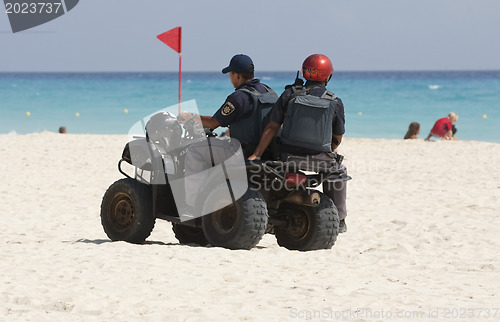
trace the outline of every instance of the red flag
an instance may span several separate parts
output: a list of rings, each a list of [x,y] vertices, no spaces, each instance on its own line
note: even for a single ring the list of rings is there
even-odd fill
[[[172,29],[157,36],[157,38],[179,53],[179,115],[181,112],[181,81],[182,77],[181,66],[181,59],[182,55],[181,50],[181,37],[182,31],[180,26]]]
[[[181,27],[176,27],[172,29],[157,36],[157,38],[166,44],[174,50],[179,53],[181,53]]]

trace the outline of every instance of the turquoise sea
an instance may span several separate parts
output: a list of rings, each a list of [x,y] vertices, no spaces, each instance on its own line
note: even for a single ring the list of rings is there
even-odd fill
[[[500,75],[500,71],[438,71],[434,72],[335,72],[333,79],[327,87],[343,100],[346,112],[346,137],[402,139],[410,122],[416,121],[421,124],[420,137],[425,138],[435,121],[453,111],[459,114],[457,138],[464,140],[475,140],[500,142]],[[178,73],[0,73],[0,134],[22,134],[48,130],[56,132],[61,125],[66,126],[69,133],[126,134],[132,125],[145,116],[163,108],[176,104],[178,100]],[[201,114],[212,115],[234,89],[227,76],[217,72],[185,72],[182,76],[182,101],[195,99]],[[280,94],[286,84],[293,83],[296,71],[286,72],[260,72],[255,75]]]

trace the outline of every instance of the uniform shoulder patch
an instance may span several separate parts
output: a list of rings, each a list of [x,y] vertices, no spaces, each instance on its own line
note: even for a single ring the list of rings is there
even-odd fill
[[[235,111],[235,109],[234,105],[230,102],[226,102],[223,106],[221,112],[221,113],[223,116],[227,116],[231,114]]]

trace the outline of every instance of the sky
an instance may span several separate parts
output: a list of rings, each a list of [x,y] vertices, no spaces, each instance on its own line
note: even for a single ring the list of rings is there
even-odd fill
[[[322,0],[306,1],[286,0],[222,1],[192,0],[175,1],[163,0],[81,0],[76,7],[61,17],[32,29],[13,34],[6,14],[0,12],[0,72],[35,72],[164,71],[178,71],[178,54],[156,39],[157,35],[176,26],[183,27],[182,61],[183,71],[220,71],[234,54],[243,53],[252,57],[257,70],[274,71],[297,70],[308,54],[323,53],[330,57],[337,71],[448,70],[500,70],[500,0]]]

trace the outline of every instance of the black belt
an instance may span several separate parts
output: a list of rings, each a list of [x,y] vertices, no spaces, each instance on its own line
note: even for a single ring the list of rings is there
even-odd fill
[[[282,144],[282,150],[287,153],[298,155],[313,155],[318,154],[323,152],[325,151],[319,151],[307,148],[300,147],[284,144]]]

